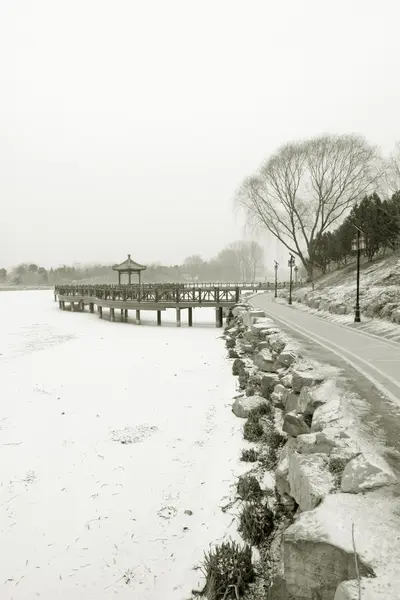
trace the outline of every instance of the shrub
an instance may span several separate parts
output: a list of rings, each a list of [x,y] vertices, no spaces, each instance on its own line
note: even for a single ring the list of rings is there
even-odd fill
[[[263,493],[259,483],[256,477],[252,475],[247,474],[240,477],[237,484],[237,492],[239,496],[242,500],[250,501],[260,499]]]
[[[243,449],[242,451],[241,458],[240,460],[244,462],[256,462],[258,459],[258,454],[256,450],[252,448],[250,449]]]
[[[335,485],[338,487],[340,486],[341,480],[345,466],[349,461],[349,459],[344,457],[332,457],[329,461],[329,470],[333,476],[335,481]]]
[[[264,542],[272,533],[274,526],[274,516],[272,511],[267,506],[260,504],[251,503],[242,507],[239,524],[239,530],[244,540],[253,545],[258,546]]]
[[[237,351],[232,348],[230,348],[228,353],[229,357],[229,358],[234,359],[239,358]]]
[[[227,337],[226,340],[226,346],[229,350],[230,349],[234,348],[236,344],[236,340],[235,339],[231,337]]]
[[[264,416],[269,415],[271,411],[271,407],[267,402],[263,402],[263,403],[255,407],[249,411],[248,418],[250,420],[257,421],[260,417]]]
[[[264,430],[259,420],[248,419],[244,425],[243,430],[243,436],[245,440],[253,442],[258,441],[263,436]]]
[[[242,360],[240,358],[236,358],[238,359],[235,359],[233,364],[232,367],[232,374],[235,376],[239,375],[244,368],[244,364]]]
[[[241,547],[234,542],[225,542],[209,551],[205,556],[203,568],[206,578],[206,584],[200,595],[204,596],[209,600],[226,600],[230,599],[235,600],[243,596],[249,584],[254,581],[255,574],[251,559],[252,554],[251,547],[247,545]]]

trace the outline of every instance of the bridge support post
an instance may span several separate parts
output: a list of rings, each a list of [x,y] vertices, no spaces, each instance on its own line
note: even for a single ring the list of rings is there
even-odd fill
[[[115,309],[111,307],[110,308],[110,321],[115,321]]]
[[[181,309],[179,308],[177,308],[176,311],[177,327],[181,327]]]
[[[161,320],[161,311],[157,311],[157,326],[161,326],[162,321]]]
[[[223,311],[222,307],[217,307],[216,310],[216,327],[221,328],[223,324],[222,322],[223,320]]]
[[[94,313],[94,303],[89,303],[89,309],[90,313]]]
[[[136,310],[136,324],[139,325],[140,325],[140,310]]]
[[[189,327],[192,327],[193,323],[193,309],[194,308],[190,307],[188,309],[188,323]]]
[[[123,321],[124,319],[124,309],[120,309],[120,320]]]
[[[235,289],[235,302],[238,303],[239,303],[240,293],[240,289],[241,288],[237,287]]]
[[[74,302],[70,302],[70,310],[73,311],[75,310]]]
[[[59,308],[62,309],[62,301],[59,301]]]
[[[128,309],[125,309],[124,316],[126,323],[128,320]]]
[[[103,311],[102,306],[98,306],[98,310],[99,316],[102,320],[103,317]]]

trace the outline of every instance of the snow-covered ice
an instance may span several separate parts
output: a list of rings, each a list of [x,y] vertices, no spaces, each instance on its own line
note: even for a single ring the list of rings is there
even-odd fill
[[[174,314],[163,313],[164,325],[157,327],[151,313],[143,313],[142,326],[97,319],[96,315],[60,311],[51,291],[0,293],[0,453],[1,461],[0,504],[1,549],[0,574],[0,597],[4,600],[69,600],[73,599],[100,600],[112,598],[147,600],[181,600],[189,598],[191,589],[201,585],[201,572],[192,568],[199,563],[210,544],[227,537],[236,538],[236,526],[230,514],[222,512],[220,506],[228,502],[235,476],[244,469],[238,460],[241,446],[241,423],[230,410],[235,383],[219,329],[214,328],[214,312],[208,308],[194,311],[194,327],[175,328]]]

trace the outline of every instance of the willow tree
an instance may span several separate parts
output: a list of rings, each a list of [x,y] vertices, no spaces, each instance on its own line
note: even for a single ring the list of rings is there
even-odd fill
[[[245,179],[238,191],[236,201],[245,211],[249,221],[265,229],[279,240],[289,251],[298,256],[306,269],[310,280],[313,276],[314,254],[318,252],[321,236],[340,220],[350,208],[372,190],[382,172],[381,162],[374,147],[369,145],[363,137],[354,135],[328,135],[289,144],[282,147],[265,162],[254,175]]]

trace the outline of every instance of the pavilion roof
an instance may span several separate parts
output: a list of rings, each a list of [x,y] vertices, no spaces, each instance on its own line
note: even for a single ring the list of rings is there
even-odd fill
[[[137,272],[142,271],[146,269],[146,266],[140,264],[132,260],[130,254],[128,254],[128,258],[123,262],[122,263],[117,265],[113,265],[112,269],[115,271],[124,272]]]

